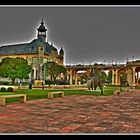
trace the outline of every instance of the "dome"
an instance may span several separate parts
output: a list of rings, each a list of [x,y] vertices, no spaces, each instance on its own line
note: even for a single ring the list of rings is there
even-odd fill
[[[37,30],[41,32],[47,31],[47,29],[45,28],[43,20],[42,21],[40,26]]]

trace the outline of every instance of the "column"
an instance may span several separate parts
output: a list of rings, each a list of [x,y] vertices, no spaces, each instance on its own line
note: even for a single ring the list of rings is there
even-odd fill
[[[37,68],[38,66],[37,71],[37,80],[40,80],[40,64],[37,64]]]
[[[72,85],[72,70],[70,70],[70,85]]]
[[[132,86],[135,86],[135,67],[132,67],[133,71],[132,70],[133,75],[133,79],[132,82],[133,80]]]
[[[77,77],[78,79],[77,70],[75,73],[75,85],[77,85]]]
[[[116,70],[115,73],[116,77],[115,75],[115,85],[119,85],[118,80],[118,70]]]
[[[127,70],[127,80],[130,86],[132,86],[133,81],[131,80],[133,80],[132,77],[133,73],[132,75],[132,70],[133,69],[129,68]]]
[[[139,76],[138,75],[138,71],[137,73],[137,78],[136,76],[137,80],[137,86],[138,84],[138,80]]]
[[[69,70],[67,70],[66,76],[66,80],[69,80]]]
[[[34,75],[33,78],[35,81],[36,77],[36,66],[33,67],[34,71]]]
[[[116,84],[114,82],[114,70],[112,70],[112,85]]]

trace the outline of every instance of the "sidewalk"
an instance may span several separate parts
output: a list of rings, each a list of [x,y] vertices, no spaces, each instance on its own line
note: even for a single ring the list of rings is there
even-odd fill
[[[76,95],[66,96],[62,98],[57,97],[53,99],[43,99],[27,101],[26,105],[25,103],[11,103],[4,106],[0,106],[0,133],[46,133],[44,134],[53,133],[94,133],[92,134],[101,133],[140,133],[140,90],[136,90],[132,93],[120,94],[119,96],[115,95],[111,96],[100,96],[80,95]]]

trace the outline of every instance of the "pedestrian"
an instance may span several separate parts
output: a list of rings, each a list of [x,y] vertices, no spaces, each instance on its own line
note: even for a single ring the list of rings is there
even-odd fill
[[[44,90],[44,85],[42,81],[42,90]]]

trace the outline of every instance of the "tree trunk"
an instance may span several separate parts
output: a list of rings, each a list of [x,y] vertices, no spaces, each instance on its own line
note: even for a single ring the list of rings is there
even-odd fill
[[[16,78],[12,79],[12,83],[14,86],[15,82],[15,79]]]
[[[53,77],[51,76],[50,75],[50,80],[53,81]]]
[[[54,81],[56,81],[56,77],[55,76],[53,77]]]

